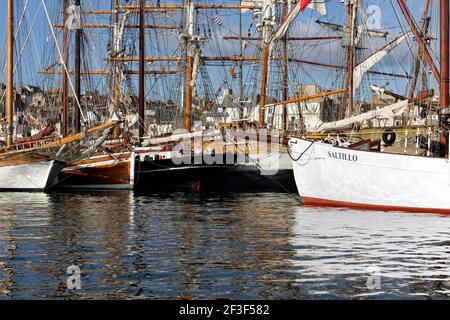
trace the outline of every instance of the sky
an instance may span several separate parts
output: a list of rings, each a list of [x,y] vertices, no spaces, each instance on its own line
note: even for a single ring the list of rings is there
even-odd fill
[[[16,21],[19,21],[23,8],[27,6],[18,42],[21,42],[16,48],[16,56],[23,50],[22,60],[15,76],[15,81],[22,84],[45,85],[51,86],[47,77],[41,76],[36,72],[59,60],[46,15],[41,0],[14,0],[16,7]],[[340,0],[328,0],[327,5],[328,15],[324,17],[309,8],[298,16],[290,31],[290,36],[336,35],[338,34],[325,30],[312,21],[319,19],[330,22],[344,23],[346,18],[345,8]],[[222,16],[222,26],[214,26],[214,36],[204,51],[204,55],[231,55],[238,54],[239,48],[235,42],[225,41],[220,37],[224,35],[238,35],[238,17],[236,11],[223,12],[209,11],[202,14],[201,20],[206,21],[216,15]],[[379,26],[392,34],[390,39],[403,31],[400,25],[407,26],[403,18],[400,24],[397,15],[401,15],[395,0],[361,0],[363,8],[360,12],[361,20],[370,21],[372,12],[379,13]],[[324,46],[315,43],[305,44],[294,44],[290,49],[290,56],[326,63],[339,64],[344,62],[342,42],[333,42]],[[303,66],[292,66],[293,73],[289,78],[294,84],[290,91],[294,93],[297,82],[306,83],[320,83],[326,86],[334,86],[335,71],[321,71]],[[412,37],[408,42],[396,49],[391,56],[380,64],[378,70],[397,73],[406,72],[412,68],[412,55],[408,45],[415,45]],[[92,35],[87,44],[93,69],[104,69],[103,58],[108,40],[108,32],[103,29],[92,31]],[[148,34],[148,42],[147,56],[162,54],[154,43],[163,44],[165,55],[174,54],[180,46],[175,35],[171,35],[168,42],[156,34]],[[4,82],[5,29],[7,0],[0,0],[0,82]],[[217,90],[235,80],[223,80],[229,78],[228,67],[209,70],[213,89]],[[111,0],[81,0],[86,9],[109,9]],[[418,22],[423,14],[424,0],[409,0],[408,4],[413,15]],[[371,53],[389,40],[372,38],[365,41],[363,52]],[[56,23],[58,7],[62,1],[56,0],[44,0],[53,23]],[[156,79],[149,79],[149,90],[154,90],[154,94],[163,95],[164,86]],[[178,24],[178,16],[168,15],[159,20],[154,23]],[[244,81],[251,92],[252,76],[251,65],[245,65],[246,78]],[[237,4],[237,0],[199,0],[198,3]],[[385,84],[389,87],[400,90],[402,86],[406,87],[403,81],[396,80]],[[249,11],[244,17],[243,28],[245,34],[249,27],[252,15]],[[431,0],[430,14],[437,18],[438,0]],[[104,80],[92,80],[89,88],[102,88]],[[250,43],[244,55],[254,55],[257,48],[254,44]],[[174,0],[160,0],[161,5],[183,2]],[[98,17],[96,21],[90,20],[91,22],[108,23],[106,18]],[[122,4],[136,4],[136,0],[122,0]],[[162,64],[147,67],[157,69],[157,67],[172,68]],[[255,21],[251,30],[252,36],[256,36]],[[437,21],[435,19],[431,25],[436,32]],[[157,0],[148,0],[146,4],[156,4]],[[433,51],[437,52],[436,40],[432,45]],[[25,49],[21,47],[27,42]],[[29,39],[26,40],[30,29]],[[131,43],[128,47],[133,50]],[[277,82],[273,76],[272,81]],[[394,3],[395,11],[391,4]],[[130,68],[136,67],[135,63]],[[173,76],[172,81],[177,81]]]

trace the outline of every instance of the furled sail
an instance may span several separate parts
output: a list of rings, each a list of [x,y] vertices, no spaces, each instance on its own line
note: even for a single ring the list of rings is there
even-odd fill
[[[34,135],[29,137],[25,137],[21,139],[17,140],[17,144],[21,144],[25,143],[36,142],[42,140],[47,137],[52,136],[55,131],[55,127],[54,125],[50,120],[45,127],[41,129],[38,133]]]
[[[327,0],[314,0],[310,1],[306,0],[301,0],[303,1],[298,1],[298,4],[309,2],[310,3],[305,4],[306,8],[314,10],[325,17],[327,14],[326,6],[325,4]],[[255,6],[253,5],[259,6],[257,5],[262,6],[263,4],[263,0],[242,0],[240,5],[247,6]],[[249,9],[242,9],[242,12],[245,12],[251,10]],[[290,3],[288,3],[288,4],[290,8]]]
[[[406,109],[408,105],[408,99],[402,100],[391,105],[382,108],[378,108],[361,114],[352,116],[345,119],[332,122],[323,123],[318,116],[314,116],[309,122],[311,126],[310,131],[313,132],[324,132],[343,129],[348,127],[354,124],[362,123],[365,121],[377,118],[383,118],[387,119],[403,114]]]
[[[348,33],[349,29],[347,25],[343,25],[319,20],[315,20],[315,22],[324,28],[334,31],[339,32],[344,32]],[[358,33],[366,32],[368,36],[373,37],[379,37],[386,38],[389,34],[389,32],[381,30],[369,29],[368,30],[365,26],[361,25],[359,28]]]
[[[315,20],[315,22],[324,28],[326,28],[333,31],[340,32],[348,32],[348,27],[343,25],[319,20]]]
[[[401,36],[397,38],[378,51],[373,54],[363,61],[355,68],[354,73],[354,86],[355,90],[353,94],[356,95],[356,90],[361,83],[363,77],[367,71],[368,71],[383,59],[392,50],[406,39],[407,33],[406,33]]]
[[[121,22],[119,26],[115,26],[114,35],[114,48],[116,55],[119,51],[120,53],[122,43],[123,35],[125,27],[126,20],[131,11],[129,10],[123,14]]]

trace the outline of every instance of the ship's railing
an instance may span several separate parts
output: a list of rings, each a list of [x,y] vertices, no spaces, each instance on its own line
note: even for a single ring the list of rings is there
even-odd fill
[[[46,137],[48,138],[40,139],[41,140],[23,142],[14,144],[13,146],[15,149],[16,150],[25,150],[34,148],[38,148],[43,146],[51,142],[54,142],[58,140],[58,138],[56,137]]]
[[[26,142],[16,143],[6,149],[6,146],[0,148],[0,152],[2,153],[11,152],[17,152],[30,150],[35,150],[41,148],[50,143],[57,142],[59,138],[55,137],[49,137],[35,141],[30,141]]]

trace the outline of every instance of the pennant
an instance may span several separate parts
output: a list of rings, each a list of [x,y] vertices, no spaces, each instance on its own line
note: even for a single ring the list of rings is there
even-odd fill
[[[244,50],[247,49],[248,46],[247,41],[244,40],[243,43],[243,48]]]
[[[213,21],[219,25],[220,26],[222,25],[222,21],[220,17],[221,16],[215,15],[212,19],[211,17],[212,21]]]

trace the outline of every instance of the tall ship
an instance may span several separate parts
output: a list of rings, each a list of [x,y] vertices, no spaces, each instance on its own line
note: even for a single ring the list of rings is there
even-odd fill
[[[411,60],[405,57],[405,61],[411,61],[412,79],[406,82],[407,95],[387,90],[388,95],[395,98],[392,104],[372,110],[352,113],[341,119],[327,122],[317,121],[311,126],[310,132],[294,137],[290,141],[295,177],[299,192],[305,205],[314,205],[379,210],[441,213],[450,214],[449,189],[448,134],[449,124],[449,1],[421,1],[424,8],[421,21],[417,21],[405,1],[399,0],[391,7],[400,14],[398,18],[403,32],[409,39],[408,44],[409,54],[413,53]],[[376,119],[390,119],[397,120],[376,136],[361,138],[357,131]],[[351,21],[357,21],[363,1],[348,1],[347,5]],[[352,135],[344,135],[343,131],[350,128],[354,131]],[[354,28],[350,28],[350,33],[358,33],[357,22]],[[432,89],[438,86],[439,94],[434,96]],[[373,86],[374,91],[379,92],[386,89]],[[432,52],[440,52],[437,57]]]
[[[208,180],[208,186],[221,186],[230,190],[247,185],[251,190],[275,188],[264,176],[277,179],[272,173],[280,171],[279,163],[287,165],[280,177],[286,177],[287,181],[277,181],[276,188],[285,190],[288,181],[290,191],[296,189],[286,151],[281,156],[278,150],[284,148],[282,128],[274,128],[258,116],[267,90],[267,80],[260,81],[268,71],[262,62],[260,42],[252,44],[245,40],[243,26],[247,20],[248,33],[261,34],[271,32],[268,27],[277,19],[281,22],[284,16],[274,13],[262,15],[261,12],[278,5],[272,1],[239,3],[204,1],[183,1],[179,4],[153,3],[146,1],[112,1],[106,5],[77,2],[73,7],[63,0],[61,8],[63,23],[55,24],[55,28],[63,29],[66,57],[73,52],[75,63],[69,74],[74,74],[77,87],[82,83],[90,84],[96,78],[103,83],[105,92],[109,92],[106,104],[109,113],[100,115],[109,120],[124,118],[124,123],[105,144],[105,148],[89,159],[78,161],[64,169],[60,179],[63,187],[128,188],[139,186],[161,190],[166,182],[176,186],[178,178],[182,186],[191,185],[196,190]],[[107,53],[87,56],[81,48],[83,43],[106,43]],[[101,62],[103,70],[90,70],[88,62],[77,66],[76,61],[94,58]],[[79,19],[79,28],[71,31],[66,28],[73,11]],[[50,76],[64,74],[59,66],[48,66],[43,72]],[[180,137],[194,142],[182,152],[176,151]],[[251,129],[253,133],[230,138],[226,132]],[[239,38],[230,35],[228,26],[236,23],[239,19]],[[222,48],[224,39],[229,42],[231,54]],[[245,84],[246,72],[251,78],[252,83]],[[283,15],[287,14],[287,3],[283,3]],[[70,33],[74,35],[73,44],[69,44]],[[249,46],[255,55],[247,55]],[[213,162],[205,160],[205,156],[214,158]],[[97,29],[110,31],[97,34]],[[63,79],[63,92],[67,81]],[[261,175],[261,170],[269,173]]]

